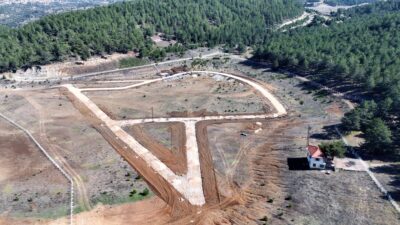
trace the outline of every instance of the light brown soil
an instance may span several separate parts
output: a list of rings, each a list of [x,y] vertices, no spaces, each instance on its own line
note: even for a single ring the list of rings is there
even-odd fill
[[[137,125],[130,127],[124,129],[130,134],[140,143],[145,147],[150,150],[153,154],[165,164],[174,172],[179,175],[183,175],[187,173],[187,163],[185,142],[186,142],[185,128],[183,123],[177,123],[167,123],[171,130],[171,141],[177,144],[178,149],[177,147],[176,151],[171,151],[171,149],[166,148],[163,144],[159,143],[155,137],[150,136],[144,127],[144,124]]]
[[[325,109],[328,114],[328,115],[332,115],[340,118],[344,116],[343,110],[341,109],[339,104],[335,102],[331,104],[327,107]]]
[[[68,166],[68,171],[75,179],[75,210],[84,210],[94,206],[101,201],[110,204],[115,204],[135,200],[129,198],[130,191],[135,190],[139,193],[147,187],[146,183],[141,179],[137,179],[138,175],[102,137],[73,106],[68,99],[59,93],[58,89],[41,91],[21,91],[8,93],[7,103],[0,105],[0,111],[19,123],[30,131],[46,150],[50,152],[52,156],[64,161],[62,164]],[[48,171],[62,178],[62,174],[46,159],[42,160],[33,155],[29,156],[20,152],[21,149],[41,155],[39,149],[21,146],[26,143],[18,138],[17,143],[11,143],[14,138],[22,134],[17,134],[5,137],[11,144],[4,149],[4,158],[0,158],[4,167],[0,169],[1,173],[6,171],[21,172],[12,177],[13,181],[9,181],[6,189],[12,191],[11,195],[18,194],[20,201],[13,202],[13,196],[0,195],[0,201],[7,209],[0,208],[0,214],[6,215],[46,217],[56,218],[68,214],[69,198],[69,185],[66,180],[61,186],[56,178],[52,178]],[[0,127],[0,136],[14,130],[7,127]],[[32,212],[27,201],[30,197],[37,207]],[[21,145],[17,151],[10,145]],[[2,162],[8,159],[16,160],[11,163]],[[33,142],[28,139],[29,147]],[[8,143],[3,140],[0,145]],[[6,187],[1,185],[0,190]]]
[[[40,77],[44,78],[59,77],[68,76],[77,74],[81,74],[117,69],[119,66],[119,60],[124,58],[128,58],[134,56],[134,52],[130,52],[127,54],[121,54],[117,53],[110,55],[106,56],[106,58],[97,57],[93,57],[85,61],[76,60],[72,60],[65,62],[59,62],[47,65],[41,66],[41,69],[32,68],[25,71],[23,70],[18,70],[15,74],[9,73],[4,73],[7,75],[25,77]]]
[[[262,134],[250,134],[245,140],[241,140],[240,133],[243,131],[254,131],[255,121],[244,120],[233,123],[230,121],[217,121],[203,122],[208,134],[208,143],[214,166],[217,174],[216,179],[216,184],[222,199],[234,199],[236,204],[229,206],[231,207],[221,208],[224,212],[226,218],[233,224],[256,224],[257,220],[270,213],[265,202],[270,198],[278,198],[283,195],[282,182],[279,178],[280,169],[285,166],[283,161],[280,158],[278,152],[273,150],[265,141],[267,136],[273,134],[283,127],[288,126],[284,123],[277,123],[270,125],[270,120],[260,120],[264,125],[264,129]]]
[[[217,81],[211,77],[202,76],[196,78],[188,77],[174,81],[162,82],[158,82],[136,88],[119,91],[102,91],[86,92],[85,94],[98,105],[111,117],[119,120],[123,119],[150,118],[152,115],[152,107],[154,110],[154,117],[209,115],[256,114],[264,113],[272,111],[269,103],[256,92],[246,85],[232,80]]]
[[[187,224],[187,220],[199,224],[216,220],[222,223],[228,221],[226,214],[231,215],[240,221],[254,222],[260,214],[260,205],[262,200],[267,200],[267,194],[280,192],[275,175],[280,165],[278,161],[274,161],[276,154],[261,154],[252,155],[240,150],[234,166],[242,169],[237,172],[242,180],[227,180],[222,178],[219,185],[215,172],[213,158],[209,146],[207,126],[216,123],[225,123],[229,121],[210,121],[197,123],[196,134],[199,147],[200,162],[203,190],[207,204],[200,209],[185,202],[178,202],[182,197],[178,192],[144,162],[120,140],[105,126],[101,126],[101,122],[92,115],[85,106],[78,102],[74,102],[74,96],[66,93],[77,108],[91,121],[93,125],[116,150],[122,156],[140,173],[149,184],[155,193],[165,201],[170,206],[174,221],[178,224]],[[206,82],[195,86],[196,91],[186,90],[186,84],[191,81],[178,81],[173,92],[167,91],[157,97],[160,92],[160,86],[147,85],[146,87],[152,91],[141,95],[135,92],[136,88],[120,92],[113,92],[113,96],[106,92],[102,93],[100,98],[98,92],[91,92],[87,93],[104,111],[116,119],[121,118],[121,111],[114,110],[122,107],[114,104],[118,102],[124,102],[124,106],[133,109],[132,104],[140,104],[140,108],[134,110],[142,110],[145,104],[143,98],[147,101],[149,93],[157,93],[156,96],[163,104],[171,104],[165,94],[174,96],[174,103],[180,101],[175,98],[188,93],[197,97],[205,94],[196,92],[207,90],[211,93],[215,92],[220,93],[221,86],[211,91],[208,87],[201,87],[208,82],[216,82],[207,80],[208,78],[194,78],[195,81]],[[128,128],[133,135],[146,147],[171,168],[179,173],[183,173],[186,166],[176,168],[177,161],[173,160],[174,156],[164,147],[158,143],[154,143],[151,137],[143,131],[141,125]],[[253,163],[261,164],[263,168],[270,166],[272,167],[269,171],[270,176],[275,178],[262,183],[261,187],[267,186],[267,192],[251,186],[257,177],[262,176],[265,171],[253,166]],[[233,90],[226,91],[226,95],[235,95],[236,100],[242,97],[246,99],[253,93],[240,89],[238,93]],[[254,202],[253,217],[238,218],[241,213],[236,212],[249,207]],[[200,114],[193,109],[187,112],[183,111],[185,115],[196,115]],[[135,113],[128,111],[122,117],[124,119]],[[174,116],[180,112],[173,112],[166,113]],[[199,110],[202,115],[208,113],[204,110]],[[246,125],[250,129],[254,129],[253,125]],[[224,188],[223,192],[218,191],[219,187]],[[108,99],[116,96],[121,99]],[[141,98],[132,101],[137,95]],[[167,83],[167,89],[173,86]],[[210,98],[210,94],[206,94],[205,98]],[[179,216],[184,218],[180,220],[176,220]],[[120,98],[127,95],[131,98]],[[184,101],[188,102],[187,97]],[[232,172],[231,176],[236,175]],[[146,116],[138,116],[142,118]]]
[[[77,172],[69,163],[67,160],[65,160],[59,152],[58,145],[54,145],[49,139],[47,135],[47,131],[44,119],[45,120],[47,116],[45,113],[45,109],[34,99],[30,96],[26,94],[25,98],[33,107],[37,111],[39,124],[39,139],[43,146],[48,152],[52,157],[56,158],[57,163],[63,166],[64,170],[69,174],[70,174],[75,183],[79,193],[78,198],[79,203],[83,209],[88,210],[92,208],[89,197],[88,198],[87,190],[86,186],[81,176]]]
[[[1,152],[0,163],[0,216],[37,216],[45,210],[52,214],[50,205],[44,201],[47,199],[55,204],[67,204],[67,201],[64,201],[68,194],[68,182],[62,175],[47,159],[42,153],[23,132],[6,122],[1,117],[0,122],[0,148]]]
[[[182,134],[184,133],[184,130],[180,130],[180,129],[184,129],[183,124],[179,123],[171,122],[167,123],[147,123],[141,124],[141,125],[146,132],[151,136],[151,138],[163,145],[167,148],[173,152],[177,152],[179,148],[184,148],[184,147],[186,140],[181,138],[186,134]]]
[[[196,124],[196,135],[198,143],[200,160],[201,164],[200,165],[203,182],[203,190],[205,198],[207,203],[214,204],[219,204],[222,200],[218,189],[217,182],[214,170],[214,166],[212,156],[208,144],[208,139],[207,126],[210,122],[200,122]]]
[[[66,94],[76,108],[80,110],[83,115],[90,121],[95,128],[120,155],[139,173],[148,184],[155,193],[161,198],[171,207],[172,214],[176,219],[182,215],[187,215],[195,210],[188,201],[180,201],[180,199],[185,199],[180,193],[173,188],[171,186],[165,179],[150,167],[148,166],[146,162],[139,157],[133,150],[126,146],[124,142],[119,139],[117,139],[115,134],[105,126],[101,126],[101,121],[97,118],[87,109],[85,105],[76,100],[74,95],[69,93],[67,90],[63,90],[64,94]]]
[[[140,224],[146,225],[165,224],[171,219],[169,215],[170,208],[160,199],[154,196],[153,198],[134,203],[114,206],[103,205],[99,205],[91,211],[78,214],[74,216],[74,225],[103,225]],[[69,224],[69,218],[64,218],[52,221],[43,219],[12,219],[0,216],[0,225],[53,225],[62,225]]]

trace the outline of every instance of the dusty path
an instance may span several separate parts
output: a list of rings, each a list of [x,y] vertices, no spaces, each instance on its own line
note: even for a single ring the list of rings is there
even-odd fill
[[[140,83],[127,86],[120,87],[104,88],[84,88],[79,90],[84,92],[91,91],[118,91],[138,87],[160,81],[165,80],[176,79],[184,76],[193,74],[218,75],[234,79],[242,82],[249,85],[259,92],[260,92],[262,96],[269,100],[277,112],[276,117],[288,114],[283,105],[264,87],[258,83],[240,76],[224,73],[209,71],[192,71],[190,72],[184,72],[173,75],[165,78],[161,78],[149,80],[144,81]],[[259,115],[239,115],[241,116],[209,117],[203,118],[199,120],[203,120],[226,119],[245,119],[260,118],[264,118]],[[163,122],[168,122],[167,120]],[[179,122],[178,120],[175,121]]]
[[[259,83],[241,76],[223,73],[207,71],[194,71],[179,73],[168,77],[142,81],[141,83],[121,87],[99,88],[85,88],[79,89],[70,84],[61,86],[68,90],[70,98],[76,106],[80,104],[79,109],[89,115],[100,124],[100,131],[113,146],[117,146],[117,150],[129,158],[130,156],[131,164],[140,172],[149,174],[143,166],[147,164],[155,174],[162,178],[160,181],[157,176],[145,177],[149,181],[151,186],[157,189],[157,193],[168,193],[168,196],[160,195],[167,203],[175,205],[178,204],[181,208],[188,207],[187,203],[196,207],[203,206],[207,203],[219,204],[220,200],[217,189],[213,166],[212,157],[207,146],[203,146],[206,141],[198,141],[198,130],[196,126],[200,121],[221,120],[233,120],[256,119],[275,118],[283,116],[287,114],[286,110],[283,106],[268,90]],[[116,121],[112,119],[82,92],[92,91],[107,91],[124,90],[137,87],[164,80],[173,79],[178,79],[184,76],[194,74],[216,75],[234,79],[251,86],[271,103],[275,109],[274,113],[258,115],[235,115],[194,117],[182,118],[163,118],[141,119],[122,121]],[[186,150],[187,170],[185,174],[179,175],[170,168],[151,151],[145,147],[137,140],[122,129],[122,127],[130,125],[136,125],[149,122],[180,122],[184,124],[186,137]],[[160,182],[167,182],[171,188],[170,191],[160,190]],[[199,142],[202,146],[200,152]],[[124,150],[118,150],[122,147]]]
[[[74,180],[74,184],[76,185],[78,193],[78,201],[81,207],[85,210],[91,210],[92,208],[87,192],[87,189],[81,177],[65,159],[56,148],[61,148],[48,139],[45,122],[46,117],[44,108],[32,98],[24,94],[25,99],[35,108],[38,113],[39,117],[39,132],[40,138],[42,142],[46,147],[49,153],[63,168],[65,170],[70,174],[72,179]]]
[[[73,225],[73,219],[74,199],[74,181],[68,171],[64,169],[56,159],[52,157],[49,153],[35,138],[29,131],[20,125],[1,113],[0,112],[0,117],[6,120],[16,127],[24,132],[35,144],[40,150],[51,162],[64,176],[70,183],[70,208],[69,225]]]
[[[210,53],[193,57],[183,58],[155,63],[148,64],[140,66],[136,66],[127,68],[110,70],[98,72],[82,74],[73,75],[65,77],[46,78],[26,77],[15,77],[14,80],[16,81],[27,82],[36,81],[34,82],[45,81],[65,81],[85,78],[112,73],[123,72],[132,70],[137,69],[152,67],[154,67],[158,65],[163,65],[181,62],[184,62],[190,60],[204,58],[209,58],[220,55],[226,55],[220,51],[216,51],[211,53]]]
[[[288,20],[278,25],[276,29],[277,29],[277,30],[289,25],[290,25],[297,22],[298,21],[300,21],[308,17],[309,15],[310,17],[310,13],[306,12],[302,12],[304,13],[298,17],[294,18],[290,20]]]
[[[390,194],[385,188],[379,181],[374,174],[370,169],[370,168],[366,162],[351,148],[352,149],[352,153],[355,155],[358,160],[360,160],[362,165],[367,173],[379,189],[384,195],[384,196],[388,198],[389,201],[398,213],[400,214],[400,207]],[[335,129],[338,134],[339,134],[342,140],[346,146],[350,146],[347,140],[342,134],[336,126]]]

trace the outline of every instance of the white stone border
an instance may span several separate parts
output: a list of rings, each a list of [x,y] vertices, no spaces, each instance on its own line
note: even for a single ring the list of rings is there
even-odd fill
[[[121,140],[127,145],[140,157],[147,162],[150,167],[166,180],[193,205],[201,206],[205,204],[205,199],[202,184],[201,174],[199,153],[196,135],[195,124],[200,121],[207,120],[218,120],[229,119],[233,120],[244,119],[253,119],[276,118],[287,114],[286,108],[264,87],[258,83],[239,76],[223,73],[208,71],[192,71],[190,72],[184,72],[172,75],[167,77],[143,81],[143,82],[122,87],[100,88],[84,88],[80,89],[75,87],[71,84],[62,85],[80,101],[116,135],[116,138]],[[268,99],[275,108],[277,112],[273,114],[253,115],[239,115],[211,116],[188,118],[176,118],[140,119],[128,121],[117,121],[113,120],[82,92],[97,91],[117,91],[129,89],[156,82],[166,80],[177,79],[186,75],[190,75],[194,73],[201,74],[210,74],[223,76],[238,80],[251,86],[261,93],[264,97]],[[180,176],[177,175],[148,150],[130,135],[123,130],[122,126],[130,125],[148,122],[168,122],[175,121],[185,123],[186,136],[187,160],[188,169],[187,174]]]

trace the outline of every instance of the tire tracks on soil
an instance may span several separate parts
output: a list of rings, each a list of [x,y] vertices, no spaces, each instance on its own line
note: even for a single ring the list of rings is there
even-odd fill
[[[47,145],[48,152],[53,155],[53,158],[73,177],[71,177],[74,181],[76,185],[78,192],[78,201],[81,207],[85,210],[90,210],[93,208],[88,197],[86,185],[84,183],[82,178],[75,170],[65,159],[59,152],[56,148],[63,149],[48,139],[47,134],[44,118],[46,117],[43,107],[31,97],[24,95],[23,97],[37,110],[39,117],[39,136],[41,141]]]

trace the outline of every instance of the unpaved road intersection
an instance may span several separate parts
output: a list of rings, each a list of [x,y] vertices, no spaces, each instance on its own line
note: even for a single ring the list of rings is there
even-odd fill
[[[136,160],[140,160],[146,164],[149,168],[137,168],[141,165],[132,165],[139,171],[150,170],[159,176],[154,180],[162,180],[161,183],[168,183],[169,187],[159,187],[159,182],[152,182],[153,178],[143,176],[153,188],[159,189],[171,188],[167,193],[175,193],[170,196],[164,196],[160,193],[164,190],[157,191],[166,202],[173,206],[178,206],[178,208],[192,207],[197,208],[205,205],[208,201],[203,189],[206,184],[213,183],[213,181],[204,181],[204,175],[202,179],[201,160],[196,133],[196,123],[208,120],[237,120],[256,119],[277,118],[286,115],[287,111],[279,101],[264,87],[259,83],[248,78],[230,74],[207,71],[193,71],[180,73],[167,77],[149,80],[145,80],[137,84],[121,87],[99,88],[88,88],[80,89],[70,84],[63,85],[62,87],[67,89],[69,97],[76,105],[80,105],[79,109],[90,115],[104,128],[109,130],[112,134],[110,135],[102,135],[108,139],[113,138],[116,140],[107,140],[110,142],[117,141],[122,143],[124,149],[128,151],[133,151]],[[152,83],[172,79],[177,79],[190,74],[207,75],[216,75],[225,77],[229,79],[234,79],[245,84],[249,85],[256,90],[272,104],[274,108],[274,112],[270,114],[256,115],[225,115],[196,117],[174,118],[147,118],[131,120],[117,121],[112,119],[92,101],[83,92],[96,91],[118,91],[138,87]],[[179,122],[184,123],[186,135],[187,173],[181,176],[176,174],[154,155],[151,151],[143,146],[133,137],[123,130],[124,125],[125,126],[150,122],[160,123],[163,122]]]

